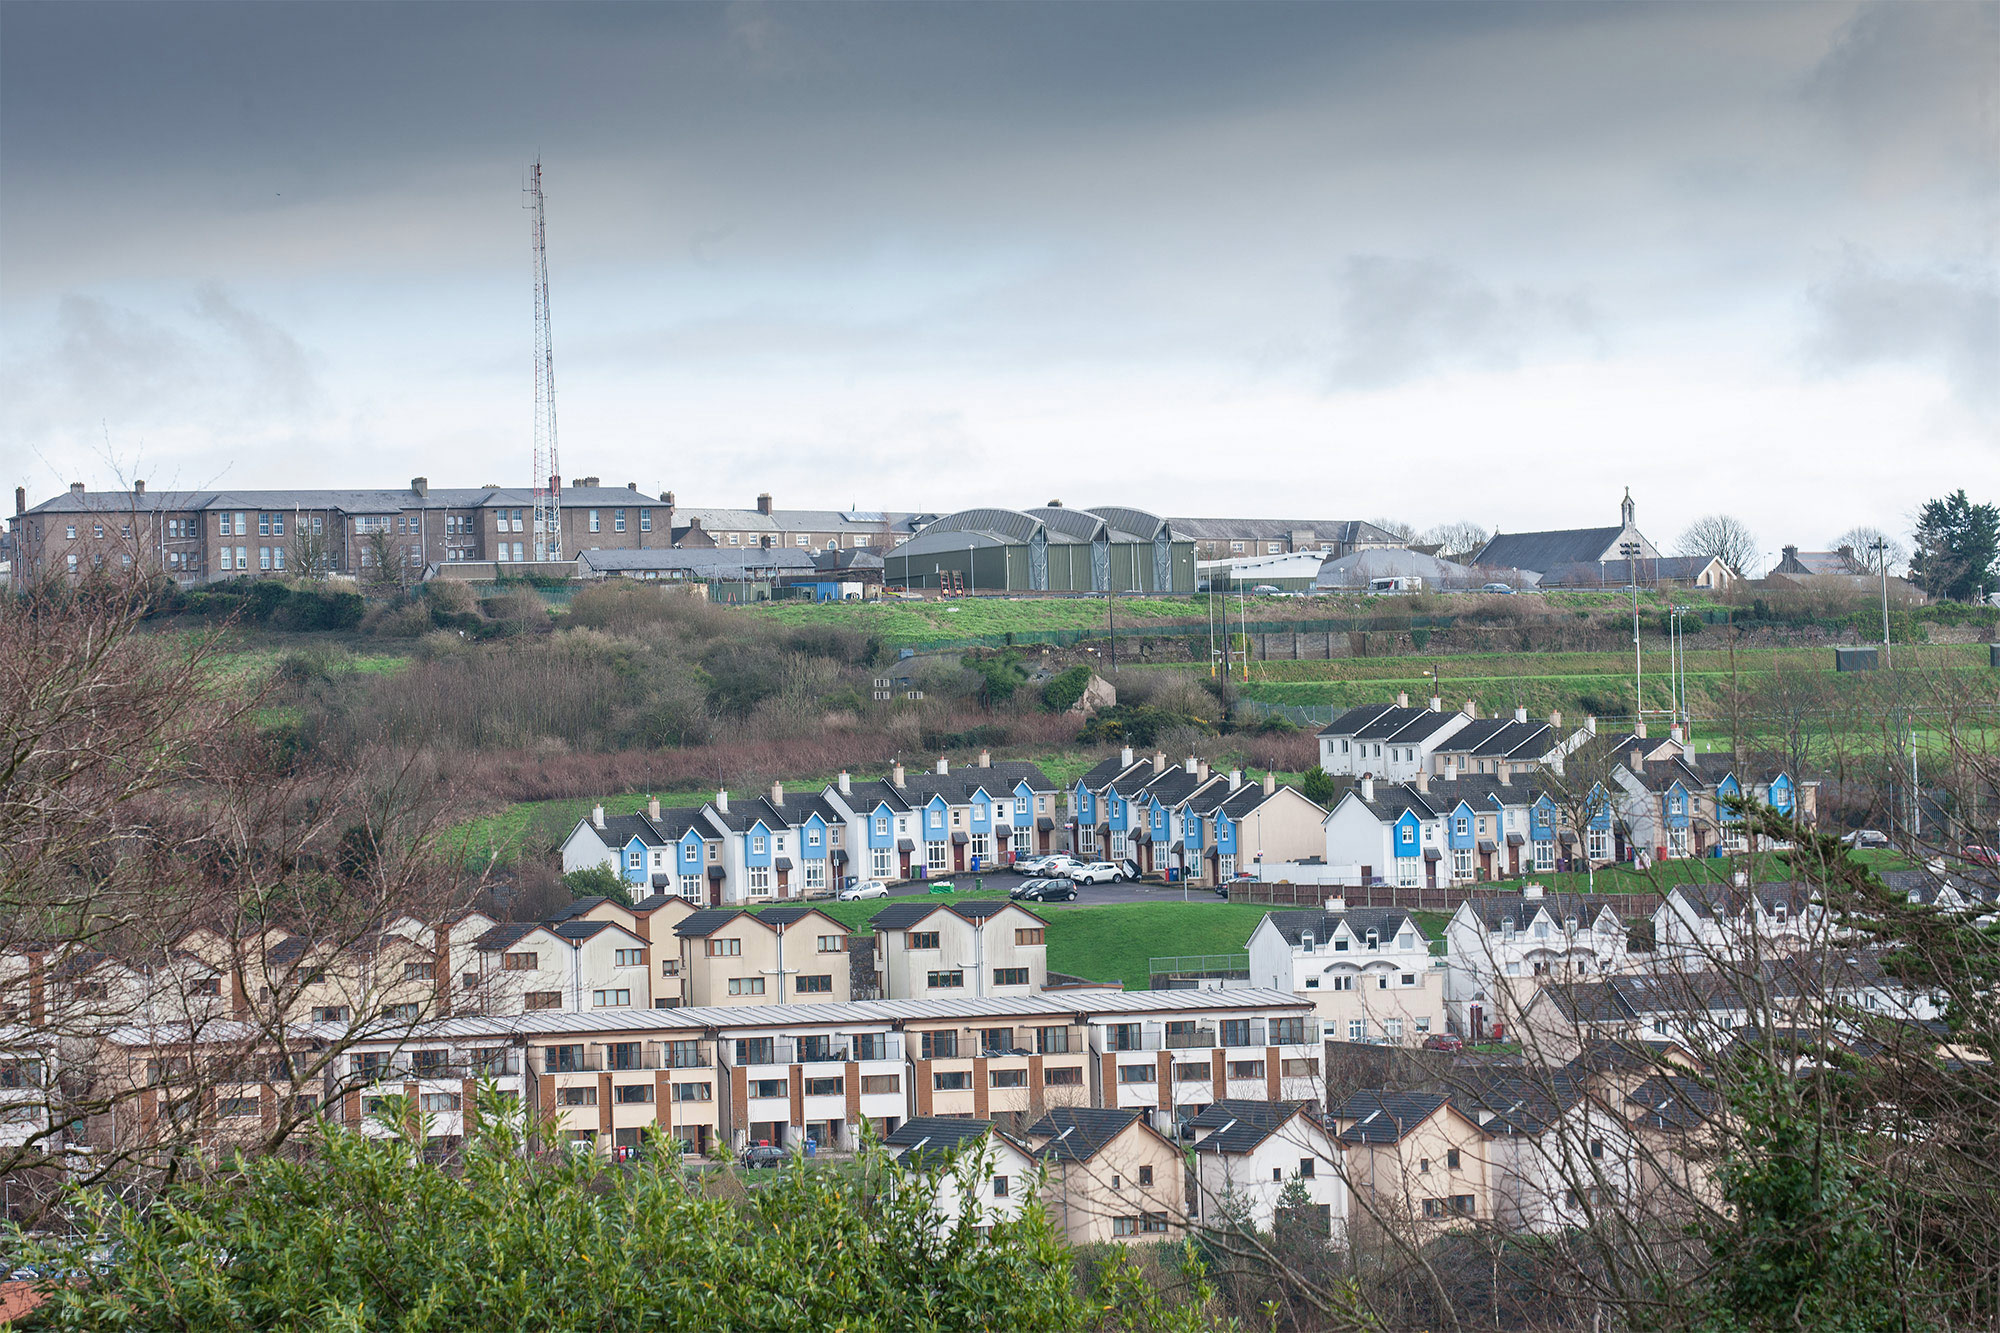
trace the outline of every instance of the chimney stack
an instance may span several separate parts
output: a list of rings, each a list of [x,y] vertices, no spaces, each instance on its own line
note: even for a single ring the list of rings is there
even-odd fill
[[[410,487],[414,496],[420,499],[427,497],[428,487],[427,477],[416,477],[411,480]]]
[[[947,757],[941,756],[938,760],[936,766],[936,773],[939,775],[949,775],[949,762]]]
[[[1457,779],[1456,759],[1446,759],[1443,776],[1444,781],[1448,783],[1455,783]]]
[[[977,762],[979,768],[991,768],[992,764],[990,749],[983,748],[979,753]]]
[[[1194,775],[1197,770],[1197,760],[1195,756],[1191,755],[1185,760],[1184,769],[1188,775]]]
[[[601,478],[597,476],[586,476],[575,482],[575,486],[585,489],[598,489],[601,484]]]
[[[636,492],[637,488],[636,481],[628,481],[627,488],[630,491]]]
[[[1360,790],[1364,802],[1373,802],[1375,795],[1374,781],[1372,775],[1363,774],[1360,784]]]
[[[1585,723],[1585,730],[1589,735],[1594,737],[1597,733],[1598,727],[1597,718],[1593,715],[1587,715]]]
[[[74,496],[83,496],[86,492],[86,488],[84,482],[72,482],[69,487],[70,494]]]
[[[1476,703],[1473,699],[1468,699],[1464,702],[1463,709],[1464,714],[1469,718],[1474,719],[1478,716]]]
[[[1440,695],[1433,693],[1429,701],[1429,707],[1431,712],[1438,713],[1442,711],[1442,701]]]
[[[1629,766],[1635,774],[1643,771],[1644,753],[1643,748],[1635,746],[1631,750],[1629,756]]]
[[[1267,770],[1263,778],[1262,784],[1264,793],[1268,796],[1274,794],[1276,789],[1276,780],[1274,771]]]
[[[785,799],[785,791],[782,781],[774,781],[771,788],[770,802],[776,808],[782,810]]]
[[[1346,913],[1347,905],[1344,896],[1336,896],[1326,900],[1324,911],[1328,914],[1337,915]]]
[[[906,773],[904,765],[898,760],[892,768],[891,782],[894,787],[900,789],[906,787]]]
[[[1549,716],[1549,724],[1552,728],[1560,730],[1562,724],[1562,713],[1558,710],[1552,710]]]
[[[1242,774],[1240,769],[1232,769],[1229,774],[1229,790],[1234,791],[1241,789],[1242,779]]]
[[[23,515],[27,512],[25,487],[16,487],[16,516]]]
[[[1516,723],[1525,723],[1529,720],[1526,707],[1517,705],[1514,714]]]
[[[1128,745],[1121,748],[1121,765],[1126,768],[1131,767],[1135,761],[1134,752],[1131,746]]]
[[[605,810],[601,803],[593,806],[591,814],[591,823],[594,828],[601,831],[605,828]]]
[[[1164,751],[1156,750],[1152,760],[1152,768],[1155,774],[1164,772],[1166,765],[1166,758]]]
[[[851,781],[849,772],[843,770],[838,774],[837,783],[838,790],[843,796],[851,795]]]
[[[729,813],[729,797],[726,789],[719,789],[716,798],[716,808],[719,813],[725,814]]]
[[[1739,888],[1747,888],[1749,885],[1749,876],[1747,871],[1736,871],[1733,875],[1733,886]]]
[[[1529,883],[1524,885],[1522,890],[1524,899],[1542,899],[1545,894],[1545,887],[1538,883]]]
[[[143,496],[145,493],[145,481],[142,479],[135,479],[133,486],[133,492],[135,496]]]
[[[1642,719],[1636,723],[1634,733],[1638,738],[1643,739],[1647,738],[1647,723]]]
[[[1512,766],[1503,761],[1497,765],[1497,775],[1501,785],[1511,785]]]
[[[666,491],[661,494],[661,499],[670,510],[674,507],[676,502],[674,492],[670,491]]]
[[[1684,739],[1682,729],[1678,723],[1670,725],[1669,736],[1670,740],[1678,744],[1683,743]]]
[[[661,818],[661,804],[656,796],[650,796],[647,809],[649,819],[657,821]]]
[[[1198,758],[1194,761],[1196,765],[1196,775],[1199,781],[1205,783],[1210,776],[1210,767],[1208,761],[1204,758]]]
[[[1428,794],[1431,781],[1431,772],[1426,768],[1420,768],[1415,777],[1415,785],[1420,794]]]
[[[1409,697],[1406,691],[1399,691],[1396,696],[1396,706],[1399,708],[1407,708],[1409,705]]]
[[[762,493],[757,498],[756,506],[759,514],[766,516],[771,515],[773,504],[771,493]]]

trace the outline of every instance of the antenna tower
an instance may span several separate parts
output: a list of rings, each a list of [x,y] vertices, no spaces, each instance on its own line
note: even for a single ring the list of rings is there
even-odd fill
[[[533,469],[532,473],[534,558],[537,562],[562,560],[562,535],[560,525],[560,465],[558,457],[555,391],[546,242],[546,214],[539,159],[532,165],[525,207],[532,209],[535,340],[535,400]]]

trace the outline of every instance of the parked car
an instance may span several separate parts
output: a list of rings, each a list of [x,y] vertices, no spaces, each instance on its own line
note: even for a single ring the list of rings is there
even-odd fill
[[[1026,896],[1033,891],[1053,883],[1067,883],[1063,880],[1044,876],[1038,876],[1023,880],[1009,891],[1009,898],[1018,900]]]
[[[1260,584],[1254,586],[1250,591],[1256,595],[1276,595],[1281,591],[1277,586],[1268,584]]]
[[[949,880],[930,884],[927,892],[932,895],[949,895],[955,893],[955,884]]]
[[[1515,591],[1511,586],[1504,582],[1487,582],[1481,589],[1482,593],[1491,594],[1513,595]]]
[[[870,880],[842,889],[838,895],[838,900],[845,901],[880,898],[889,896],[889,887],[884,881]]]
[[[1859,829],[1844,835],[1841,840],[1844,845],[1856,848],[1885,848],[1890,846],[1890,839],[1880,831],[1872,829]]]
[[[1016,862],[1015,867],[1020,873],[1036,876],[1058,876],[1066,874],[1068,869],[1078,864],[1077,859],[1066,854],[1057,853],[1033,856]]]
[[[1019,896],[1021,900],[1037,902],[1073,901],[1079,896],[1074,885],[1060,880],[1044,880],[1036,882],[1036,886]]]
[[[1212,890],[1217,897],[1226,900],[1228,899],[1230,891],[1230,883],[1226,881],[1212,887]]]
[[[1091,862],[1078,865],[1069,870],[1068,877],[1072,882],[1080,884],[1119,883],[1125,879],[1124,871],[1118,864],[1110,862]]]
[[[1992,866],[2000,866],[2000,852],[1993,847],[1975,844],[1965,846],[1962,858],[1969,862]]]
[[[1442,1033],[1427,1036],[1422,1043],[1422,1049],[1453,1053],[1464,1050],[1465,1044],[1462,1038],[1454,1034]]]
[[[743,1153],[741,1159],[743,1165],[752,1168],[765,1168],[782,1166],[790,1155],[785,1148],[767,1144],[759,1144],[747,1148]]]

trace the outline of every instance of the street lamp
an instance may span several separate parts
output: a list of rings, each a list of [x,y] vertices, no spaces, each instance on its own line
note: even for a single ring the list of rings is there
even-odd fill
[[[1886,569],[1887,542],[1878,537],[1868,548],[1877,555],[1881,573],[1883,645],[1885,665],[1892,665],[1892,652],[1890,640]]]

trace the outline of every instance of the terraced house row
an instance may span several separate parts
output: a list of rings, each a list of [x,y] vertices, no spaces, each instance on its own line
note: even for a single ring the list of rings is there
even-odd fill
[[[856,782],[846,773],[816,793],[788,796],[783,783],[774,783],[767,796],[733,799],[726,789],[698,807],[665,807],[655,798],[640,815],[608,816],[600,805],[564,839],[560,849],[565,873],[596,865],[616,869],[636,897],[662,893],[713,906],[797,899],[837,890],[854,880],[902,881],[1004,866],[1019,856],[1051,850],[1058,794],[1049,778],[1034,763],[996,762],[983,750],[975,765],[953,772],[949,760],[940,757],[933,772],[910,772],[899,762],[886,780]]]
[[[462,1111],[487,1078],[537,1113],[553,1113],[566,1139],[607,1153],[633,1150],[650,1128],[693,1153],[761,1143],[852,1149],[866,1121],[884,1136],[914,1116],[990,1117],[1019,1128],[1059,1106],[1135,1111],[1153,1127],[1170,1131],[1177,1118],[1225,1098],[1308,1101],[1321,1097],[1320,1033],[1307,1004],[1279,992],[1104,992],[1079,996],[1025,995],[1001,997],[458,1017],[380,1031],[379,1037],[352,1040],[339,1058],[307,1080],[270,1077],[204,1089],[200,1108],[217,1146],[264,1123],[301,1097],[357,1125],[393,1093],[433,1116],[433,1133],[446,1146],[462,1132]],[[92,1126],[88,1133],[140,1133],[173,1102],[174,1071],[199,1067],[203,1049],[245,1039],[227,1020],[194,1028],[126,1026],[107,1034],[104,1068],[146,1090],[121,1112],[127,1124]],[[353,1036],[336,1025],[305,1025],[291,1032],[293,1050]]]
[[[1215,772],[1199,757],[1171,766],[1162,751],[1143,759],[1126,747],[1079,778],[1069,793],[1071,843],[1081,856],[1131,862],[1140,873],[1214,885],[1227,882],[1255,864],[1300,861],[1319,854],[1325,810],[1302,793],[1267,774],[1261,783],[1245,783],[1241,771]]]

